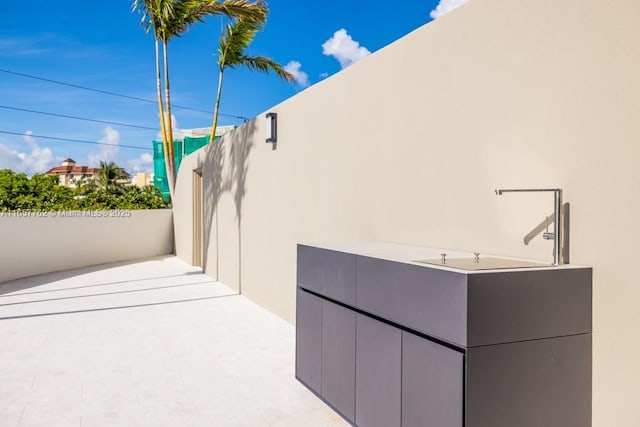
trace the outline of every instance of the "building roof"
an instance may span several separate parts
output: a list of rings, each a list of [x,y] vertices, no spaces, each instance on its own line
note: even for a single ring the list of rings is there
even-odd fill
[[[45,175],[60,174],[98,174],[101,169],[85,166],[60,165],[62,166],[57,166],[51,169],[45,173]]]

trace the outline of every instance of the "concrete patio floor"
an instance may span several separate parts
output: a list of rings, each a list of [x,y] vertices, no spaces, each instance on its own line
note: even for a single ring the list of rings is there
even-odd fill
[[[131,263],[120,263],[44,275],[0,284],[0,426],[342,426],[348,424],[294,379],[294,353],[295,335],[293,326],[174,257],[162,257]]]

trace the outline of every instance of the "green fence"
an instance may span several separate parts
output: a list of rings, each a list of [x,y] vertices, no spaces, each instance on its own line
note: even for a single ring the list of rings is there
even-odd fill
[[[169,189],[166,170],[163,145],[162,141],[153,140],[154,156],[154,186],[160,189],[166,202],[169,198]],[[190,137],[186,136],[181,140],[174,140],[174,158],[177,172],[179,168],[183,158],[206,145],[209,141],[209,136],[195,137]],[[215,139],[220,138],[217,135]]]

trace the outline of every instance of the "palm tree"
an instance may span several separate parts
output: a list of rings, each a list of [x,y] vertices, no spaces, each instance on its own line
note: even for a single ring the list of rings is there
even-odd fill
[[[113,161],[109,162],[101,161],[100,164],[100,171],[98,175],[98,184],[101,188],[105,189],[112,188],[121,184],[119,181],[128,177],[128,173],[114,162]]]
[[[221,97],[224,71],[228,68],[232,69],[242,66],[246,67],[251,70],[256,70],[264,73],[275,72],[280,78],[289,82],[294,83],[295,79],[293,75],[285,70],[282,66],[270,58],[262,56],[250,56],[245,53],[246,49],[253,40],[258,32],[261,31],[266,21],[266,6],[264,6],[265,10],[264,19],[260,20],[239,17],[234,19],[229,23],[220,39],[218,53],[219,78],[212,125],[209,143],[214,141],[218,120],[218,116]]]
[[[264,20],[266,15],[266,8],[262,0],[252,2],[245,0],[134,0],[131,8],[142,15],[141,24],[147,33],[153,31],[155,42],[155,55],[157,98],[163,147],[169,189],[172,200],[175,185],[176,173],[174,158],[172,118],[171,113],[168,43],[173,37],[181,36],[192,24],[203,21],[206,16],[222,14],[231,17],[242,16],[249,21]],[[164,74],[164,100],[162,93],[162,74]],[[160,56],[160,44],[162,44],[162,54]],[[162,56],[162,68],[160,62]]]

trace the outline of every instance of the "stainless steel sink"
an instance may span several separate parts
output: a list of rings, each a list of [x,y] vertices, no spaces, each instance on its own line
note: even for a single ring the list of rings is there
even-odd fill
[[[414,262],[461,269],[468,270],[510,269],[523,268],[548,267],[552,267],[552,264],[539,262],[517,260],[494,257],[482,257],[478,259],[472,258],[448,258],[443,263],[442,259],[436,259],[414,260]]]

